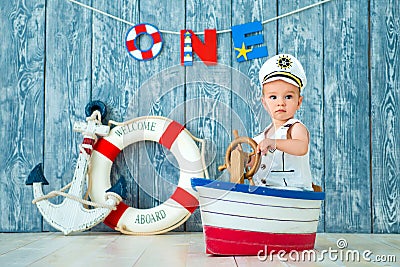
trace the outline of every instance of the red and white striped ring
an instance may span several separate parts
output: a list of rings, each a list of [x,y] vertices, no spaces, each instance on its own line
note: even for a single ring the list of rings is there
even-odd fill
[[[157,56],[160,52],[162,48],[162,39],[161,34],[158,29],[154,26],[149,24],[138,24],[130,28],[126,36],[126,46],[129,53],[132,57],[138,60],[148,60],[152,59]],[[136,42],[137,38],[144,34],[148,35],[152,38],[152,43],[151,47],[147,50],[140,50]]]
[[[110,178],[111,167],[116,157],[125,147],[136,142],[146,140],[158,142],[171,151],[179,164],[180,174],[178,185],[175,191],[169,199],[160,205],[149,209],[137,209],[129,206],[122,202],[118,205],[116,210],[112,211],[109,216],[105,219],[104,223],[110,227],[127,234],[155,234],[167,232],[177,227],[186,221],[198,206],[198,193],[192,189],[190,179],[193,177],[204,177],[204,171],[202,163],[200,151],[187,129],[177,122],[163,117],[149,116],[136,118],[113,128],[108,136],[100,139],[96,142],[91,158],[91,170],[89,174],[92,181],[89,190],[90,197],[93,201],[103,203],[105,202],[105,192],[111,187]]]

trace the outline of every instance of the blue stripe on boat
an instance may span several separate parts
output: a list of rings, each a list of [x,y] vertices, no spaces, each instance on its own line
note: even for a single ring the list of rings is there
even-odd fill
[[[233,191],[257,195],[271,196],[278,197],[295,199],[314,200],[324,200],[325,196],[324,192],[305,191],[289,190],[276,189],[262,186],[254,186],[243,184],[238,184],[227,182],[215,180],[206,179],[202,178],[191,178],[191,185],[196,191],[196,187],[199,186],[217,189],[229,191]]]
[[[206,196],[202,196],[203,199],[208,199],[221,201],[235,203],[250,205],[255,206],[271,207],[276,208],[292,209],[311,210],[315,209],[316,210],[320,210],[320,207],[311,208],[307,207],[296,207],[286,206],[276,205],[262,204],[250,202],[237,201],[224,199],[222,198],[215,198]]]

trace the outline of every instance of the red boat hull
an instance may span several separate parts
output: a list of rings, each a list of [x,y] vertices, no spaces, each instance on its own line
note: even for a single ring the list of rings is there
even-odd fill
[[[239,255],[243,256],[248,255],[265,255],[265,251],[267,248],[267,253],[277,253],[282,250],[289,252],[293,250],[299,251],[313,249],[316,237],[316,233],[298,234],[269,233],[230,229],[204,225],[204,231],[207,254],[224,255]]]

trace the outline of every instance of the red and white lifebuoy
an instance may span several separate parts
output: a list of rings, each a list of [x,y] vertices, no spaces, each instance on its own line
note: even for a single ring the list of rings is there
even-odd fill
[[[157,56],[160,52],[162,48],[162,39],[160,31],[154,26],[150,24],[138,24],[130,28],[126,36],[126,46],[128,51],[131,56],[138,60],[148,60],[152,59]],[[145,50],[141,50],[137,44],[138,37],[144,34],[150,36],[152,40],[152,44],[149,49]]]
[[[92,180],[89,191],[92,201],[103,203],[106,190],[111,187],[110,180],[110,174],[112,165],[116,157],[125,147],[136,142],[146,140],[158,142],[171,151],[179,164],[180,176],[177,188],[170,198],[165,202],[158,206],[148,209],[137,209],[129,206],[122,202],[118,205],[116,210],[112,211],[109,216],[105,219],[104,223],[112,228],[127,234],[155,234],[167,232],[177,227],[186,221],[198,206],[198,197],[197,192],[192,189],[190,179],[193,177],[204,177],[204,169],[200,152],[190,133],[181,124],[167,118],[154,116],[136,118],[112,129],[107,137],[98,140],[94,148],[91,158],[91,170],[89,175]]]

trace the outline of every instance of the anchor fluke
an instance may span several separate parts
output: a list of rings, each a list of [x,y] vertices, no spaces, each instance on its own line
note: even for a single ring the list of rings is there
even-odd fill
[[[38,163],[34,168],[29,174],[25,183],[27,185],[33,185],[33,183],[42,183],[42,185],[49,185],[48,181],[46,180],[44,176],[42,163]]]
[[[105,192],[111,192],[115,193],[121,197],[121,198],[126,199],[127,193],[127,185],[126,181],[124,177],[121,177],[117,182],[116,184],[115,184],[109,189]]]

